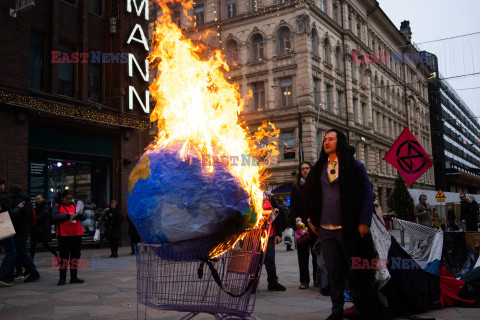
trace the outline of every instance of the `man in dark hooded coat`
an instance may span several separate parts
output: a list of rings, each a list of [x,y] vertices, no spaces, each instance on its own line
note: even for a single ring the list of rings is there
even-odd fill
[[[343,132],[335,129],[329,129],[325,136],[320,157],[308,175],[302,195],[304,200],[304,205],[310,220],[310,225],[318,234],[328,273],[332,305],[332,313],[326,320],[343,319],[344,291],[346,278],[352,291],[352,295],[357,312],[362,319],[379,319],[378,310],[380,306],[374,287],[375,271],[372,265],[372,261],[375,257],[376,253],[370,231],[372,216],[374,211],[372,189],[365,167],[361,162],[354,159],[354,148],[348,146],[347,138]]]

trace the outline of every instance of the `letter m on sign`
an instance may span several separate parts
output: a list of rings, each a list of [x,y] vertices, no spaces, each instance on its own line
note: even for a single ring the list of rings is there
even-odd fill
[[[146,0],[127,0],[127,12],[132,12],[132,2],[135,9],[136,13],[140,18],[141,14],[141,11],[144,10],[144,16],[145,20],[149,21],[149,8],[148,1]],[[137,5],[137,2],[140,2],[140,5]]]

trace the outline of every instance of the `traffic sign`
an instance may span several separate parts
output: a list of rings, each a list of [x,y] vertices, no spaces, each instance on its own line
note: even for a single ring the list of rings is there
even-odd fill
[[[436,196],[435,197],[438,203],[439,202],[445,202],[446,197],[442,190],[440,188]]]

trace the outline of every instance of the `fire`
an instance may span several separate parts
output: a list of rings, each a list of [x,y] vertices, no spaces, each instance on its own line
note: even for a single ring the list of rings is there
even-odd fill
[[[240,97],[238,85],[230,83],[225,79],[224,72],[230,70],[219,50],[214,51],[208,60],[201,59],[199,53],[203,48],[184,36],[176,24],[171,21],[169,6],[175,0],[166,0],[158,2],[164,14],[157,20],[154,32],[153,49],[149,56],[150,63],[157,69],[157,76],[149,88],[156,104],[151,116],[151,122],[158,122],[158,134],[153,148],[169,148],[178,143],[182,143],[181,156],[184,161],[188,161],[188,157],[194,153],[199,159],[220,159],[251,197],[251,204],[257,213],[262,213],[263,192],[261,186],[266,177],[265,173],[270,161],[278,155],[276,143],[271,143],[267,146],[259,147],[260,139],[278,136],[278,130],[270,123],[265,123],[255,132],[253,137],[239,120],[239,113],[244,109],[244,100]],[[214,161],[205,161],[205,174],[212,173]],[[217,251],[217,255],[235,244],[236,239],[230,243],[225,243]],[[256,165],[241,163],[249,157],[262,160]],[[185,14],[192,6],[192,1],[182,3]],[[200,39],[208,36],[212,31],[200,35]],[[258,214],[256,224],[260,223],[262,215]]]

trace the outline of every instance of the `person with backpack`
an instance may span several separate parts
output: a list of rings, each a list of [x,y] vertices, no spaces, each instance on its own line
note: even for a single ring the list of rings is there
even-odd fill
[[[83,228],[80,222],[86,219],[86,215],[82,212],[77,212],[77,206],[72,201],[72,192],[69,190],[65,190],[58,193],[56,199],[55,204],[52,209],[52,219],[56,227],[56,234],[58,241],[60,259],[59,263],[60,277],[57,284],[60,286],[66,284],[66,279],[67,269],[70,268],[70,283],[84,283],[83,279],[78,278],[78,261],[81,255],[81,238],[84,234]]]
[[[36,252],[36,247],[37,243],[42,243],[43,247],[53,254],[56,257],[58,257],[58,253],[50,246],[48,242],[52,240],[51,233],[51,206],[49,201],[45,199],[42,194],[38,194],[35,198],[36,202],[35,211],[35,218],[34,222],[32,226],[32,231],[30,239],[30,255],[33,260]]]
[[[9,192],[11,199],[11,208],[8,210],[16,233],[13,238],[14,238],[15,247],[19,263],[24,267],[28,276],[23,282],[33,282],[38,280],[41,278],[33,261],[27,251],[27,241],[30,235],[33,222],[34,213],[31,205],[29,196],[24,192],[23,192],[21,187],[17,185],[12,185],[9,190]],[[13,274],[13,268],[9,272]]]

